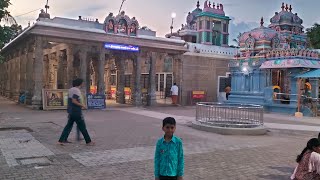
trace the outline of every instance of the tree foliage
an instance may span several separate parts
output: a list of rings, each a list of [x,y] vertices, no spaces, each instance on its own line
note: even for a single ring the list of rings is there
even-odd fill
[[[18,34],[22,29],[22,27],[21,26],[17,24],[15,20],[7,9],[10,5],[11,5],[10,0],[1,0],[0,3],[0,45],[0,49],[4,47],[4,45],[18,35]]]
[[[14,18],[7,9],[11,5],[10,0],[0,0],[0,49],[2,49],[6,43],[7,43],[11,40],[18,35],[18,34],[22,29],[22,27],[16,23],[16,21]],[[0,55],[0,63],[3,62],[4,58]]]
[[[12,25],[13,24],[17,24],[15,19],[12,17],[10,13],[7,9],[10,5],[11,5],[10,0],[1,0],[0,3],[0,22],[4,22],[4,23]]]
[[[320,25],[318,23],[314,24],[311,28],[309,28],[306,30],[307,32],[309,42],[312,48],[316,49],[320,49]]]
[[[10,41],[11,40],[18,35],[18,34],[22,29],[21,25],[14,24],[10,26],[0,26],[0,49],[4,47],[4,45]]]

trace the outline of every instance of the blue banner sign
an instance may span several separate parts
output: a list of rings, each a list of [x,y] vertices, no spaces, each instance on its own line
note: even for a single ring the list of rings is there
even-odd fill
[[[105,109],[106,107],[106,97],[105,95],[101,95],[95,94],[97,95],[88,94],[87,97],[87,105],[88,109]]]
[[[107,49],[115,50],[126,51],[135,52],[139,52],[140,49],[139,46],[126,45],[122,44],[106,43],[105,42],[104,47]]]

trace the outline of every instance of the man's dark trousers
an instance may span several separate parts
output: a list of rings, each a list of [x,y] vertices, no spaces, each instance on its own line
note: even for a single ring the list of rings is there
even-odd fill
[[[83,116],[80,114],[69,114],[68,122],[63,131],[61,136],[59,140],[59,142],[63,142],[67,140],[70,133],[72,129],[74,122],[76,123],[86,142],[86,143],[90,143],[91,141],[91,139],[87,131]]]

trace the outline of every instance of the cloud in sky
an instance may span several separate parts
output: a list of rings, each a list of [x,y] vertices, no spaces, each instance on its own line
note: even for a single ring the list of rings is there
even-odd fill
[[[269,25],[269,19],[273,16],[275,11],[280,11],[280,8],[282,1],[293,5],[294,12],[297,12],[304,21],[304,26],[309,27],[315,23],[320,21],[320,17],[314,14],[320,6],[320,1],[310,0],[240,0],[220,0],[215,3],[219,3],[223,2],[226,14],[234,19],[230,22],[230,39],[235,38],[239,32],[247,31],[258,26],[261,17],[265,17],[265,25]],[[141,26],[147,26],[152,29],[157,31],[157,36],[163,36],[170,31],[171,15],[172,12],[176,12],[177,16],[174,22],[174,29],[177,30],[185,23],[188,12],[196,8],[196,4],[197,0],[126,0],[123,9],[129,17],[135,16],[138,20]],[[98,18],[101,23],[110,12],[117,14],[122,0],[79,0],[75,1],[69,0],[49,0],[50,9],[49,10],[51,17],[63,17],[77,19],[80,15],[84,17],[88,17],[93,19]],[[15,16],[40,8],[44,8],[46,1],[44,0],[11,0],[13,5],[9,9],[14,17]],[[27,26],[28,22],[34,22],[40,12],[38,11],[22,16],[16,18],[19,24]],[[203,6],[204,0],[200,0],[201,9]]]

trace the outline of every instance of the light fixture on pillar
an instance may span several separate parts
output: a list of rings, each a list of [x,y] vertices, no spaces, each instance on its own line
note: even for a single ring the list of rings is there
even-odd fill
[[[247,66],[243,66],[242,69],[243,74],[245,75],[249,75],[250,71],[249,73],[249,68]]]
[[[170,28],[171,30],[171,37],[173,33],[173,31],[172,33],[173,29],[173,26],[174,20],[176,17],[176,13],[173,12],[171,15],[172,20]]]

